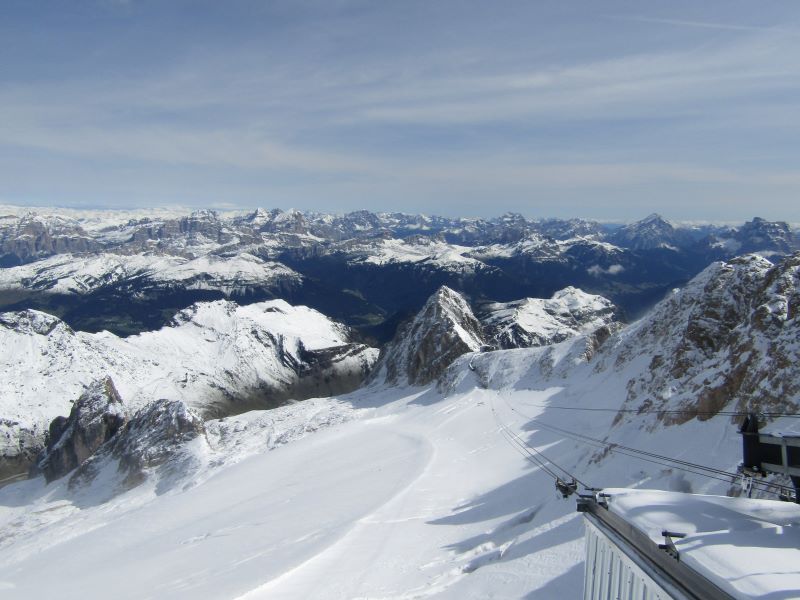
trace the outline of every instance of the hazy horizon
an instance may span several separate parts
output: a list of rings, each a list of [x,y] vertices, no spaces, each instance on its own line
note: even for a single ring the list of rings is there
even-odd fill
[[[434,212],[413,212],[398,210],[372,210],[368,208],[358,208],[346,211],[302,209],[295,207],[259,206],[241,208],[202,206],[157,206],[128,208],[122,207],[84,206],[80,207],[70,206],[17,205],[0,203],[0,218],[6,214],[21,216],[27,213],[60,215],[78,219],[89,219],[104,216],[110,220],[116,215],[128,217],[142,217],[150,215],[156,218],[165,218],[185,216],[197,211],[212,210],[224,218],[246,215],[260,209],[268,211],[276,209],[285,212],[297,210],[305,214],[323,214],[343,216],[356,212],[363,211],[386,214],[403,214],[416,216],[437,217],[452,219],[479,219],[488,220],[497,219],[510,214],[520,215],[530,221],[563,220],[575,219],[597,222],[604,225],[622,225],[644,220],[655,214],[674,225],[681,226],[702,226],[706,225],[729,226],[738,226],[757,218],[765,218],[758,214],[742,219],[675,219],[661,213],[636,214],[624,219],[597,219],[580,215],[558,217],[546,214],[534,215],[516,211],[510,211],[482,216],[466,214],[446,214]],[[800,223],[785,219],[775,219],[774,221],[785,222],[793,229],[800,230]]]
[[[800,63],[800,4],[784,1],[757,4],[743,1],[648,3],[623,1],[567,3],[416,1],[393,4],[350,0],[302,2],[95,0],[67,4],[50,0],[34,3],[11,0],[0,9],[0,204],[125,210],[165,206],[246,210],[260,205],[339,214],[361,209],[489,218],[513,211],[534,218],[585,218],[615,222],[637,220],[654,211],[673,221],[743,222],[754,217],[800,223],[800,170],[796,161],[800,140]]]

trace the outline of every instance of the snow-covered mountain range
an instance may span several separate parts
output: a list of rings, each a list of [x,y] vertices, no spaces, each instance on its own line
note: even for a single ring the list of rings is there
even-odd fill
[[[462,295],[444,287],[385,349],[371,385],[335,399],[318,399],[204,422],[181,401],[165,399],[121,411],[107,383],[89,388],[70,416],[53,426],[49,454],[93,437],[100,444],[75,472],[46,484],[42,477],[0,488],[0,519],[5,533],[0,542],[0,581],[11,598],[29,596],[94,597],[134,564],[139,575],[119,593],[132,598],[154,588],[163,597],[285,598],[300,597],[334,598],[430,595],[449,598],[577,596],[582,586],[582,533],[575,506],[555,493],[551,471],[595,487],[637,487],[722,494],[741,493],[735,469],[742,451],[736,421],[726,413],[743,409],[796,415],[799,399],[797,310],[800,254],[774,264],[756,255],[712,265],[681,290],[676,290],[643,319],[623,328],[601,320],[595,330],[575,328],[569,338],[542,346],[480,351],[487,332]],[[571,289],[537,305],[576,309],[576,299],[607,317],[608,303]],[[434,380],[430,370],[443,349],[460,355]],[[769,418],[764,427],[800,432],[796,418]],[[173,330],[190,325],[202,334],[209,323],[188,314]],[[732,579],[729,584],[743,596],[772,588],[736,588],[755,584]],[[718,470],[710,475],[658,456],[697,463]],[[121,415],[114,431],[99,425],[104,414]],[[386,377],[393,362],[407,379]],[[774,490],[757,485],[755,495],[775,497]],[[78,422],[96,435],[74,436]],[[40,332],[56,321],[41,323],[27,315]],[[43,575],[38,567],[43,559],[54,566]],[[423,375],[431,384],[410,387]],[[224,302],[204,307],[218,314]],[[629,449],[647,450],[644,460]]]
[[[611,299],[625,318],[639,317],[674,287],[684,284],[713,261],[748,252],[780,257],[800,247],[796,233],[787,224],[756,219],[739,227],[671,224],[656,214],[626,226],[581,220],[530,220],[514,213],[494,219],[450,218],[362,211],[341,215],[260,209],[246,214],[222,214],[204,209],[187,215],[155,212],[147,216],[129,214],[32,213],[6,206],[7,215],[0,218],[0,267],[0,310],[38,309],[57,315],[74,328],[89,331],[109,330],[124,336],[165,325],[174,313],[195,302],[229,298],[243,304],[277,298],[312,307],[359,330],[363,336],[379,344],[389,341],[399,323],[416,312],[442,284],[467,295],[472,302],[511,302],[526,297],[546,298],[569,285]]]
[[[548,345],[562,341],[584,332],[591,332],[602,326],[615,323],[617,308],[607,299],[600,296],[588,294],[574,287],[569,287],[555,293],[550,299],[529,298],[507,303],[489,303],[480,307],[480,316],[486,330],[486,339],[494,346],[505,349]]]
[[[291,306],[280,299],[241,307],[227,300],[197,304],[176,314],[170,326],[124,339],[107,332],[92,334],[75,331],[56,317],[32,310],[0,314],[0,363],[5,374],[0,385],[0,446],[5,476],[19,472],[43,444],[49,422],[57,416],[67,414],[71,403],[99,378],[110,377],[126,404],[135,409],[161,397],[183,401],[206,416],[232,414],[254,409],[280,405],[287,400],[342,393],[358,387],[377,357],[377,350],[352,342],[350,330],[312,309]]]
[[[790,227],[757,219],[740,228],[681,228],[652,215],[636,226],[614,227],[581,221],[529,221],[513,214],[491,221],[361,213],[339,216],[263,210],[225,217],[211,211],[114,223],[14,215],[0,226],[27,230],[0,274],[1,298],[16,310],[0,313],[0,451],[0,590],[9,597],[98,598],[135,567],[137,576],[114,588],[120,597],[319,598],[385,597],[518,598],[577,597],[582,586],[582,533],[577,512],[555,490],[554,477],[585,487],[645,488],[736,495],[744,493],[736,469],[741,458],[740,415],[760,412],[766,430],[800,433],[800,320],[800,256]],[[159,312],[166,324],[125,337],[71,326],[82,311],[91,315],[102,300],[108,317],[125,318],[131,306]],[[632,297],[659,299],[668,284],[671,290],[638,320],[623,324]],[[753,495],[774,498],[790,481],[776,477],[754,483]],[[756,582],[730,580],[740,597],[769,593]],[[360,333],[335,320],[348,298]],[[358,342],[382,325],[387,342],[380,349]],[[328,316],[295,300],[304,296],[333,309]],[[754,243],[758,252],[734,258],[729,253]],[[78,227],[86,247],[64,242]],[[31,467],[26,481],[2,481]],[[26,218],[53,229],[45,238]],[[780,527],[799,526],[782,512]]]

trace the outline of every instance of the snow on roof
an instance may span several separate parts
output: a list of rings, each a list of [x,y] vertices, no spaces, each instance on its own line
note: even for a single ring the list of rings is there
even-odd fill
[[[788,598],[786,591],[794,591],[800,597],[800,505],[779,501],[620,488],[602,490],[608,495],[608,509],[626,520],[657,543],[664,543],[663,530],[686,534],[685,538],[673,540],[682,562],[736,598]]]

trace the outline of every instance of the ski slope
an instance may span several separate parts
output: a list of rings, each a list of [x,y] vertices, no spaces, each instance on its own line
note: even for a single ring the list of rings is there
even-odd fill
[[[407,396],[391,401],[388,392],[354,394],[350,399],[360,418],[334,425],[283,446],[216,469],[158,496],[153,485],[144,485],[100,505],[90,495],[67,491],[63,480],[45,487],[41,478],[0,489],[0,587],[4,598],[98,598],[113,588],[117,598],[335,598],[380,597],[409,598],[439,594],[449,597],[484,597],[487,589],[503,589],[509,598],[546,584],[578,564],[582,557],[581,530],[571,503],[560,504],[556,511],[566,513],[563,525],[542,524],[546,532],[556,531],[556,547],[542,547],[535,565],[526,566],[528,549],[512,550],[516,535],[531,535],[538,481],[529,477],[531,467],[500,437],[488,403],[491,393],[477,391],[443,400],[406,389]],[[517,566],[476,577],[480,569],[509,560]],[[578,590],[581,584],[577,576],[565,589]],[[208,452],[199,439],[191,452]],[[552,499],[555,493],[548,484],[545,495]]]
[[[612,404],[613,398],[597,388],[581,391],[576,377],[568,387],[535,388],[526,377],[523,358],[532,351],[509,351],[495,360],[517,361],[516,369],[504,369],[508,385],[484,390],[465,380],[448,396],[426,388],[367,388],[341,398],[304,401],[281,409],[285,423],[267,418],[272,411],[255,412],[207,425],[210,432],[225,426],[230,435],[196,438],[185,450],[196,458],[197,470],[144,484],[103,503],[114,475],[109,468],[89,488],[68,490],[65,478],[46,486],[41,478],[0,488],[0,590],[3,598],[102,598],[112,589],[116,598],[210,598],[247,600],[294,598],[350,599],[477,598],[579,598],[583,583],[583,528],[573,500],[559,498],[551,478],[512,442],[515,436],[591,485],[725,493],[728,485],[586,446],[538,427],[537,420],[676,456],[702,455],[704,464],[728,468],[739,460],[740,438],[727,418],[658,429],[634,420],[612,428],[614,413],[561,411],[550,405],[569,391]],[[269,422],[287,429],[285,436],[259,426]],[[266,447],[258,441],[269,436],[282,441]]]

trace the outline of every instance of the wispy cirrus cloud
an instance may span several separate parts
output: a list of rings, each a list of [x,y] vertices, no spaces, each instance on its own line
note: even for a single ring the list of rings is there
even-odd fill
[[[744,24],[717,22],[699,21],[676,19],[639,16],[617,15],[609,15],[607,18],[624,21],[669,25],[683,27],[706,29],[712,29],[732,31],[781,31],[783,28],[776,26],[763,26]]]
[[[348,194],[377,203],[436,196],[455,205],[464,193],[502,199],[530,194],[633,196],[646,188],[652,202],[665,202],[676,186],[699,198],[728,197],[733,189],[760,190],[766,195],[800,186],[789,146],[800,131],[795,115],[800,97],[800,39],[787,18],[775,26],[697,18],[699,12],[602,18],[609,8],[586,3],[583,13],[521,3],[490,15],[413,4],[383,8],[355,1],[319,9],[314,3],[278,4],[264,27],[251,25],[260,17],[244,11],[239,16],[240,35],[218,30],[217,19],[193,23],[194,29],[169,29],[183,14],[159,15],[175,39],[155,39],[167,49],[154,58],[138,37],[94,32],[94,45],[72,62],[55,76],[26,76],[24,70],[0,82],[0,194],[48,193],[48,182],[72,171],[86,173],[81,182],[114,177],[148,193],[160,182],[179,193],[183,177],[188,195],[199,199],[198,186],[251,201],[264,189],[299,206],[324,196],[345,203]],[[149,25],[148,5],[137,5],[124,16]],[[53,165],[52,176],[21,181],[43,165]],[[131,54],[115,52],[113,61],[102,56],[116,41]],[[636,25],[665,25],[659,36]]]

